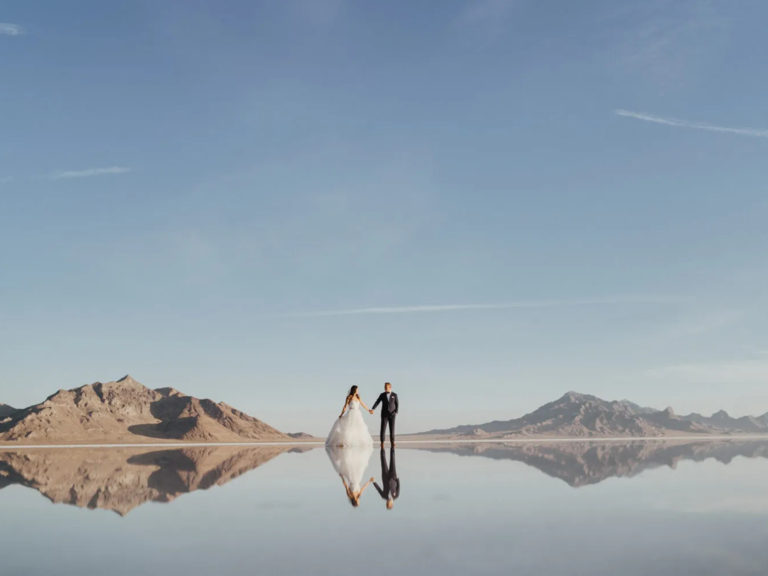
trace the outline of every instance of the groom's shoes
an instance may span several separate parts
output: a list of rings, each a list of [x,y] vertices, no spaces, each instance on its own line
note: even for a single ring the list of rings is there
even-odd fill
[[[384,443],[380,443],[382,444],[380,445],[381,449],[384,449],[385,447]]]

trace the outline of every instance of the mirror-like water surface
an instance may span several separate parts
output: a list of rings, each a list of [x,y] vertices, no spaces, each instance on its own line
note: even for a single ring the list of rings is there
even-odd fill
[[[764,481],[768,474],[768,441],[610,442],[403,445],[396,450],[331,450],[310,446],[246,446],[170,448],[115,448],[23,449],[0,451],[0,554],[4,574],[122,575],[135,574],[542,574],[547,575],[764,574],[768,559],[768,502]]]

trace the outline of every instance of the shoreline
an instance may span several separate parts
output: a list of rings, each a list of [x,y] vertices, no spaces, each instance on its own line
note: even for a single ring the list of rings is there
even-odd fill
[[[762,440],[768,442],[768,435],[692,436],[630,437],[580,438],[565,437],[559,438],[472,439],[449,438],[425,440],[399,440],[396,445],[451,444],[514,444],[589,443],[602,442],[609,443],[664,442],[671,441],[678,442],[739,441]],[[20,444],[0,443],[0,452],[10,450],[27,449],[128,448],[170,448],[211,447],[232,447],[287,446],[294,447],[309,446],[318,447],[326,445],[323,439],[302,441],[224,442],[177,442],[143,443],[50,444]],[[389,447],[389,441],[384,444]]]

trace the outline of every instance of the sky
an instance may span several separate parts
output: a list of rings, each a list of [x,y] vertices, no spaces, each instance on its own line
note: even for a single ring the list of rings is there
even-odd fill
[[[36,403],[58,390],[130,375],[151,388],[172,386],[190,395],[224,401],[284,430],[326,435],[353,383],[369,405],[388,380],[401,397],[400,431],[408,432],[517,417],[572,390],[683,412],[768,413],[768,197],[766,190],[768,119],[764,65],[768,4],[754,0],[723,2],[699,0],[597,1],[470,0],[365,2],[348,0],[71,2],[6,0],[0,8],[0,401],[20,408]]]

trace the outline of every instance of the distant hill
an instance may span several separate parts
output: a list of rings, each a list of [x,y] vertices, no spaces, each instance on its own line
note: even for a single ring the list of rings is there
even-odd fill
[[[0,403],[0,421],[1,421],[18,411],[18,410],[8,405]]]
[[[135,443],[152,439],[203,442],[228,442],[290,440],[289,436],[250,416],[223,403],[187,396],[171,388],[150,389],[128,376],[115,382],[90,384],[70,390],[60,390],[41,403],[12,413],[0,422],[0,441],[64,444],[71,443]]]
[[[292,439],[307,440],[311,440],[316,439],[315,437],[310,434],[302,432],[298,432],[296,433],[288,433],[288,437],[289,435]]]
[[[659,437],[677,434],[701,434],[768,433],[768,416],[733,418],[722,410],[710,417],[693,414],[686,416],[677,416],[671,408],[663,410],[642,407],[626,400],[618,401],[607,401],[591,395],[569,392],[558,400],[551,402],[520,418],[504,421],[495,421],[482,424],[458,426],[450,429],[434,430],[421,433],[433,435],[456,435],[481,438],[507,438],[545,436],[556,437]]]

